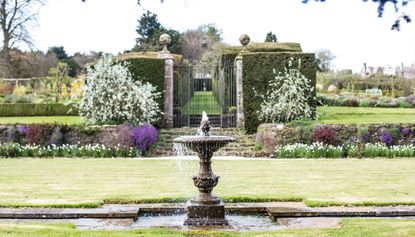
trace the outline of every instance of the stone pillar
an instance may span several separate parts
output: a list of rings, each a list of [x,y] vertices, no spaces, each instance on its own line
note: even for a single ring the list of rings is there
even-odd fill
[[[167,47],[171,41],[171,37],[167,34],[162,34],[159,39],[160,45],[163,45],[163,50],[159,54],[158,58],[164,59],[165,63],[164,84],[164,128],[173,128],[173,71],[174,59],[170,52],[168,51]]]
[[[250,37],[248,35],[244,34],[239,38],[239,40],[243,47],[242,51],[239,53],[235,60],[236,72],[236,99],[237,97],[236,105],[237,117],[236,124],[237,128],[244,128],[245,126],[244,110],[243,105],[243,58],[242,54],[245,52],[248,52],[247,47],[250,41]]]

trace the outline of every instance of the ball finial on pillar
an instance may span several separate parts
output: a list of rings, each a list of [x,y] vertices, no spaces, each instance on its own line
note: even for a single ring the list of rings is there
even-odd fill
[[[162,51],[165,52],[169,51],[168,50],[167,47],[171,42],[171,38],[167,33],[166,35],[165,33],[160,36],[159,41],[160,45],[164,46],[163,47]]]
[[[244,34],[240,36],[239,40],[243,47],[243,51],[248,51],[247,49],[247,45],[248,45],[250,41],[250,37],[246,34]]]

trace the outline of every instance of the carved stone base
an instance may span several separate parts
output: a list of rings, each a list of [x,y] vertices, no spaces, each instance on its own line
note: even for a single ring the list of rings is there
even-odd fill
[[[188,201],[186,205],[187,217],[186,222],[185,220],[184,225],[193,226],[205,226],[224,225],[228,225],[228,221],[225,218],[225,211],[224,204],[221,200],[218,204],[212,204],[208,205],[204,204],[196,204]]]

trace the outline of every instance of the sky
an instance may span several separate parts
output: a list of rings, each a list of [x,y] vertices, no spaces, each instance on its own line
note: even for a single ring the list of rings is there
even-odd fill
[[[363,62],[371,66],[389,66],[410,65],[415,63],[415,1],[405,11],[412,14],[413,24],[402,23],[400,32],[389,30],[397,16],[392,5],[386,7],[383,18],[377,18],[377,4],[370,2],[365,3],[360,0],[328,0],[324,3],[311,2],[303,5],[302,0],[164,0],[164,4],[157,0],[142,0],[139,7],[136,0],[87,0],[85,4],[79,0],[48,0],[46,5],[41,8],[37,27],[31,29],[35,45],[39,49],[45,51],[52,46],[64,46],[69,55],[78,52],[101,51],[116,54],[132,48],[137,37],[136,28],[139,17],[147,10],[154,12],[163,26],[183,32],[189,29],[194,29],[203,24],[214,23],[223,32],[222,36],[225,43],[232,45],[239,45],[239,35],[248,34],[253,42],[263,42],[268,31],[275,33],[279,42],[299,42],[304,52],[313,52],[323,48],[331,50],[336,57],[333,63],[333,69],[351,69],[357,73],[363,66]]]

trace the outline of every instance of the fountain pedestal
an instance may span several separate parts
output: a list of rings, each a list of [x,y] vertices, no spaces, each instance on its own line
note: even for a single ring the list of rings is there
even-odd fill
[[[194,197],[186,203],[187,218],[184,225],[201,225],[205,226],[220,225],[227,225],[228,223],[225,217],[225,212],[224,203],[216,196],[212,194],[212,190],[218,184],[219,177],[214,174],[211,168],[211,158],[213,155],[213,151],[203,150],[205,151],[199,150],[198,153],[200,161],[200,166],[198,175],[193,177],[194,185],[199,189],[199,194]]]

